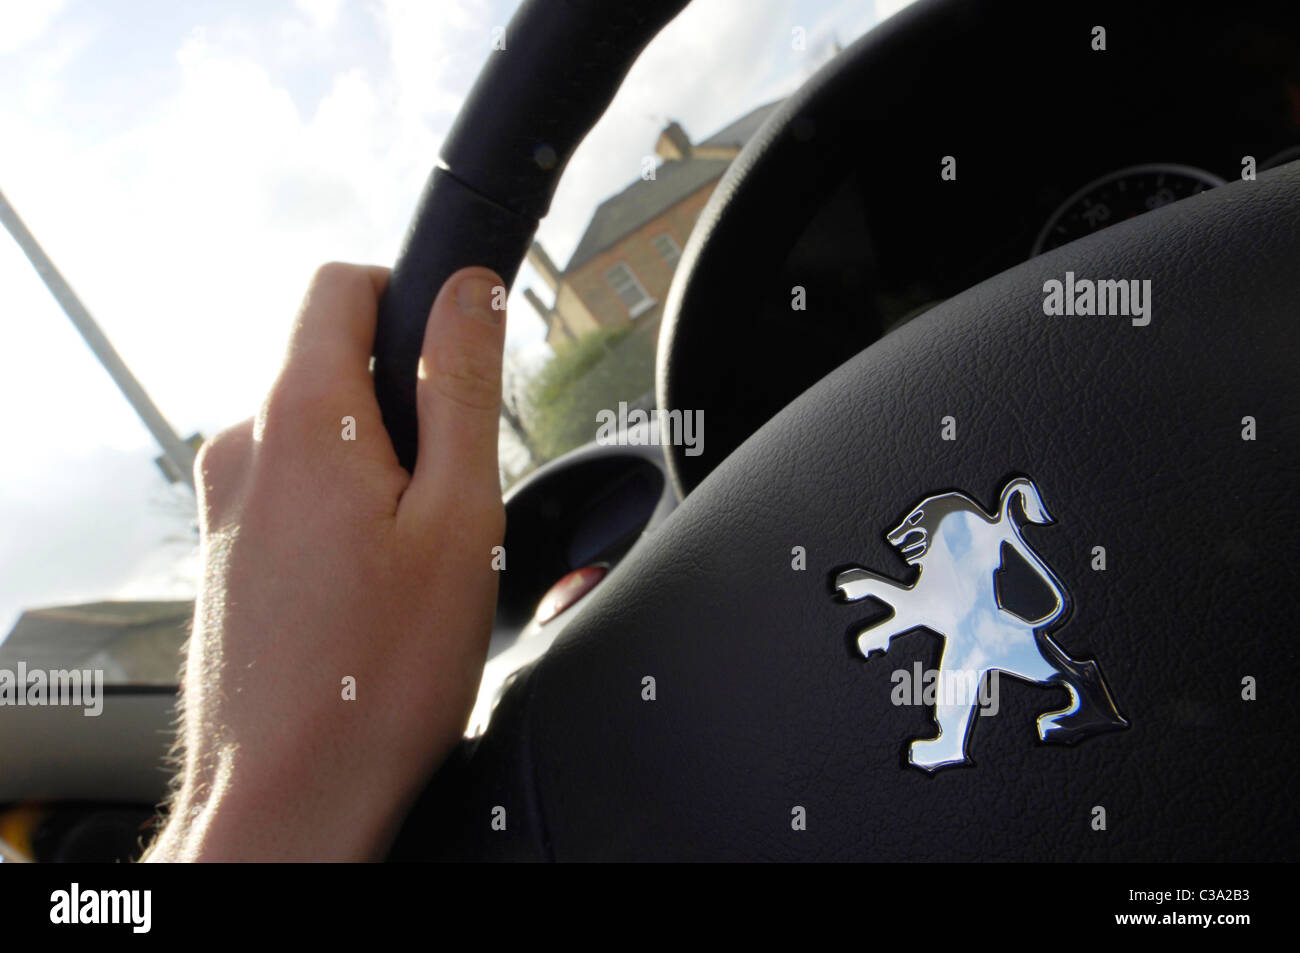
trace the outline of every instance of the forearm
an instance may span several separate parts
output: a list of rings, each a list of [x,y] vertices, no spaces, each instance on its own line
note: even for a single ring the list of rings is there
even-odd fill
[[[313,774],[309,768],[295,770],[282,765],[278,771],[259,772],[260,779],[222,767],[206,785],[187,777],[172,804],[166,824],[143,858],[147,862],[350,861],[382,861],[406,811],[407,801],[395,802],[392,786],[385,783],[359,784],[355,791],[340,791],[336,785],[303,784]]]

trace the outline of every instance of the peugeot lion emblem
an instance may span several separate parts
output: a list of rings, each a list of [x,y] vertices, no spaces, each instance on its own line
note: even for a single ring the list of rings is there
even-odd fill
[[[917,629],[928,630],[944,639],[933,706],[938,736],[911,740],[908,763],[928,772],[966,762],[973,715],[980,703],[972,691],[959,698],[945,688],[959,677],[981,689],[990,673],[1002,673],[1038,684],[1064,686],[1071,700],[1065,709],[1043,713],[1037,720],[1038,735],[1044,742],[1070,745],[1101,732],[1123,729],[1129,725],[1116,708],[1097,661],[1072,659],[1048,634],[1069,611],[1069,596],[1060,580],[1023,538],[1014,506],[1017,500],[1025,521],[1045,526],[1053,522],[1033,481],[1022,477],[1011,480],[1003,489],[997,514],[989,514],[966,494],[951,492],[926,497],[885,538],[917,572],[908,585],[857,566],[839,573],[834,580],[837,593],[848,603],[872,598],[886,604],[893,613],[867,623],[857,634],[856,647],[864,658],[887,652],[892,638]],[[1006,605],[996,577],[1011,560],[1009,549],[1048,592],[1037,618],[1027,619]]]

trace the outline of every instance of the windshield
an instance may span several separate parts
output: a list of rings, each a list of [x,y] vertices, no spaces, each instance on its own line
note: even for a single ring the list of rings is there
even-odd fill
[[[276,373],[292,317],[313,270],[327,260],[392,263],[438,147],[492,44],[502,44],[517,0],[295,0],[162,4],[145,0],[31,0],[0,11],[0,193],[84,305],[88,318],[174,435],[193,444],[254,414]],[[641,55],[610,109],[574,156],[510,296],[500,446],[501,483],[507,489],[544,463],[597,438],[602,421],[654,406],[653,367],[664,301],[697,217],[726,168],[777,103],[852,40],[904,3],[845,0],[697,0]],[[0,357],[7,449],[0,456],[0,640],[13,633],[7,648],[61,640],[77,648],[59,662],[100,659],[110,680],[160,684],[173,678],[198,571],[193,495],[124,391],[127,387],[39,275],[9,216],[0,239],[0,301],[7,340]]]

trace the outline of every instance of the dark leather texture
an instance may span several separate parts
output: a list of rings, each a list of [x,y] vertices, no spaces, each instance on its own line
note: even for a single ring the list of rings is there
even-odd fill
[[[866,350],[796,400],[730,457],[615,571],[524,681],[470,763],[497,787],[443,783],[439,825],[461,831],[456,849],[426,839],[424,853],[552,859],[979,860],[1292,860],[1296,847],[1297,597],[1300,514],[1295,502],[1300,443],[1296,375],[1300,360],[1300,162],[1118,225],[1002,274],[949,301]],[[1066,702],[1064,690],[1002,679],[1000,713],[977,721],[969,747],[975,765],[925,774],[903,762],[906,741],[935,733],[928,708],[891,705],[891,672],[936,664],[940,640],[923,630],[898,638],[886,656],[862,660],[849,639],[866,610],[833,599],[830,579],[850,562],[902,579],[906,568],[881,535],[926,494],[959,488],[991,511],[1008,476],[1032,476],[1056,523],[1025,528],[1025,538],[1065,583],[1075,608],[1054,636],[1071,655],[1097,659],[1131,728],[1062,748],[1037,741],[1035,717]],[[1141,329],[1122,317],[1045,317],[1043,285],[1070,269],[1080,276],[1152,280],[1152,322]],[[509,847],[486,832],[487,798],[514,798],[530,825]],[[958,440],[939,439],[944,416],[957,419]],[[1244,415],[1258,420],[1258,440],[1241,439]],[[1245,676],[1258,679],[1258,700],[1241,699]],[[1107,550],[1106,572],[1089,566],[1096,545]],[[807,570],[791,569],[794,546],[806,547]],[[646,675],[656,678],[657,700],[641,698]],[[792,830],[794,807],[806,809],[807,830]],[[1105,808],[1107,830],[1091,827],[1097,806]]]
[[[554,860],[1284,860],[1297,856],[1297,643],[1300,440],[1300,162],[1133,219],[992,276],[873,344],[788,403],[778,382],[741,365],[714,374],[772,394],[781,411],[755,433],[729,426],[726,402],[706,404],[706,444],[732,431],[738,445],[580,607],[560,640],[507,694],[485,738],[461,751],[413,811],[396,856]],[[1025,527],[1024,538],[1068,588],[1073,609],[1052,635],[1072,657],[1096,659],[1130,728],[1064,747],[1038,741],[1035,718],[1066,703],[1066,691],[1002,678],[998,715],[977,719],[968,748],[974,764],[927,774],[905,763],[907,741],[935,734],[929,708],[891,704],[894,671],[936,667],[942,641],[927,630],[900,636],[884,657],[860,658],[852,639],[870,610],[834,599],[832,577],[852,563],[901,580],[907,568],[882,535],[926,495],[960,489],[991,511],[1010,476],[1031,476],[1056,522]],[[817,113],[819,98],[851,94],[831,75],[797,98],[737,161],[687,250],[676,298],[710,286],[736,290],[720,234],[761,233],[754,206],[727,208],[746,189],[771,198],[767,211],[796,225],[794,206],[813,203],[819,163],[837,161],[833,120],[845,110]],[[906,60],[938,64],[1001,4],[925,3],[862,41],[886,78]],[[1147,328],[1119,316],[1045,316],[1044,281],[1077,277],[1152,281],[1153,311]],[[666,343],[666,372],[696,349],[710,355],[707,325],[698,315]],[[786,136],[805,105],[814,119],[802,153]],[[1108,62],[1143,65],[1143,47],[1129,35]],[[951,95],[934,106],[948,116],[974,107],[950,81]],[[881,84],[870,102],[905,103],[917,92]],[[942,14],[947,39],[928,41],[920,21]],[[508,808],[508,831],[490,828],[493,806]],[[941,440],[941,419],[955,417],[957,440]],[[1245,415],[1257,418],[1257,440],[1241,439]],[[1257,700],[1242,700],[1242,678],[1258,680]],[[1107,570],[1093,571],[1093,546],[1105,546]],[[1036,61],[1054,58],[1050,45],[1025,48]],[[766,265],[747,258],[747,276],[760,282]],[[792,548],[806,549],[807,569],[792,569]],[[806,811],[806,831],[791,828],[794,808]],[[644,677],[655,678],[656,700],[643,700]],[[986,68],[1012,72],[993,49]],[[1066,75],[1090,84],[1081,59]],[[1065,27],[1038,4],[1046,30]],[[1094,830],[1095,807],[1105,808],[1106,830]],[[1021,74],[1030,96],[1041,70]],[[781,163],[760,161],[783,141]],[[852,348],[828,352],[829,368]]]

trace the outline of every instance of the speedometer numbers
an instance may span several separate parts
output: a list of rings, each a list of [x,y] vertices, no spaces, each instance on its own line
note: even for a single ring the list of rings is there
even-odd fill
[[[1222,184],[1223,180],[1209,172],[1195,167],[1167,164],[1150,164],[1125,168],[1089,183],[1065,201],[1050,218],[1035,242],[1033,254],[1037,255],[1112,225]]]

